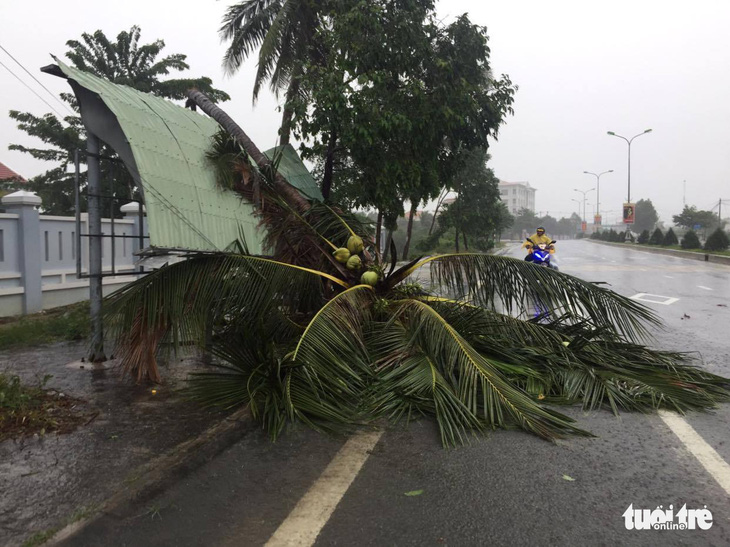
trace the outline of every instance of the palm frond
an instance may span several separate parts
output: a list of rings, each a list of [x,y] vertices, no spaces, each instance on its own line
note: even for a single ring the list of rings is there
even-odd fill
[[[660,324],[658,317],[648,308],[633,300],[575,277],[514,258],[476,253],[463,253],[428,257],[415,265],[406,273],[410,274],[427,264],[431,264],[431,279],[434,284],[481,306],[511,315],[522,314],[531,315],[536,305],[559,314],[568,314],[577,322],[588,320],[598,328],[609,328],[633,340],[645,339],[648,335],[647,326]]]
[[[528,394],[511,384],[491,361],[478,352],[432,307],[418,300],[408,300],[400,304],[398,315],[408,326],[411,337],[410,346],[419,348],[436,366],[452,387],[453,391],[472,415],[479,416],[490,428],[516,426],[546,439],[552,439],[570,434],[586,435],[588,434],[571,424],[574,420],[539,405]]]
[[[111,334],[116,336],[120,347],[129,342],[130,333],[139,338],[144,338],[140,331],[165,332],[167,337],[177,343],[202,344],[213,320],[223,316],[230,322],[253,321],[284,309],[291,313],[318,309],[328,297],[322,279],[347,288],[346,283],[329,274],[256,256],[224,254],[195,255],[183,261],[159,269],[117,291],[106,300],[105,310]],[[145,369],[151,349],[140,356],[134,367]]]

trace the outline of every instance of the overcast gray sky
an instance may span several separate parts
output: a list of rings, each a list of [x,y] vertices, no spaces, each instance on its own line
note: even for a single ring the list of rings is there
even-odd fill
[[[499,140],[491,146],[492,166],[500,180],[527,181],[537,189],[536,209],[560,217],[577,210],[575,188],[586,190],[595,187],[595,178],[582,172],[615,170],[601,178],[601,208],[607,221],[619,215],[627,187],[627,144],[605,134],[608,130],[630,137],[652,127],[653,132],[636,139],[632,145],[632,199],[651,198],[665,222],[683,208],[683,183],[686,179],[686,203],[706,210],[717,206],[718,198],[730,199],[730,0],[614,0],[610,2],[518,0],[451,0],[438,3],[439,12],[446,22],[467,11],[474,22],[488,27],[494,73],[507,73],[519,87],[514,106],[515,114],[500,131]],[[192,75],[209,75],[217,86],[229,92],[234,100],[223,105],[263,149],[275,144],[279,116],[275,97],[264,95],[253,108],[250,100],[254,62],[232,78],[224,78],[220,65],[224,47],[216,36],[221,16],[230,1],[131,0],[90,3],[77,0],[0,0],[0,43],[53,92],[70,90],[64,81],[37,71],[51,61],[50,52],[63,57],[66,41],[100,28],[111,38],[136,23],[142,27],[142,42],[165,39],[167,53],[187,53]],[[35,146],[39,143],[18,130],[6,114],[11,109],[42,114],[51,109],[0,66],[0,161],[29,178],[46,170],[46,165],[23,154],[6,150],[9,142]],[[0,61],[14,71],[55,108],[62,109],[4,53],[0,50]],[[595,192],[591,192],[587,209],[590,217],[595,206]]]

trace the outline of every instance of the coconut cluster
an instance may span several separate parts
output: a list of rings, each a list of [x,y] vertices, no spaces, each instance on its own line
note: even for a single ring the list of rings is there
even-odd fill
[[[340,263],[345,264],[346,268],[354,272],[360,270],[363,266],[363,262],[359,255],[364,249],[363,239],[356,235],[352,235],[348,240],[346,246],[336,249],[333,254],[334,258]],[[373,271],[367,271],[362,274],[361,279],[361,283],[373,286],[377,284],[379,278],[377,273]]]

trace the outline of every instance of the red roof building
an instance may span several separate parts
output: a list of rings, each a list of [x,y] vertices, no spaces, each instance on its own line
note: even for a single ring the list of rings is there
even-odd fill
[[[7,180],[21,182],[27,182],[27,180],[23,177],[9,168],[0,161],[0,181],[5,181]]]

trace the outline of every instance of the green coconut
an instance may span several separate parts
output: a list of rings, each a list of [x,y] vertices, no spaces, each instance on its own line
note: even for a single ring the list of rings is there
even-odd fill
[[[362,265],[360,257],[356,255],[353,255],[347,260],[346,265],[347,269],[353,270],[357,270],[361,268]]]
[[[375,286],[379,280],[377,272],[373,271],[368,271],[363,273],[361,277],[361,283],[366,284],[371,286]]]
[[[347,243],[347,247],[351,254],[357,254],[363,251],[364,247],[363,240],[358,236],[354,235],[349,238]]]
[[[341,263],[347,263],[351,255],[350,251],[346,248],[338,248],[333,254],[336,260]]]

